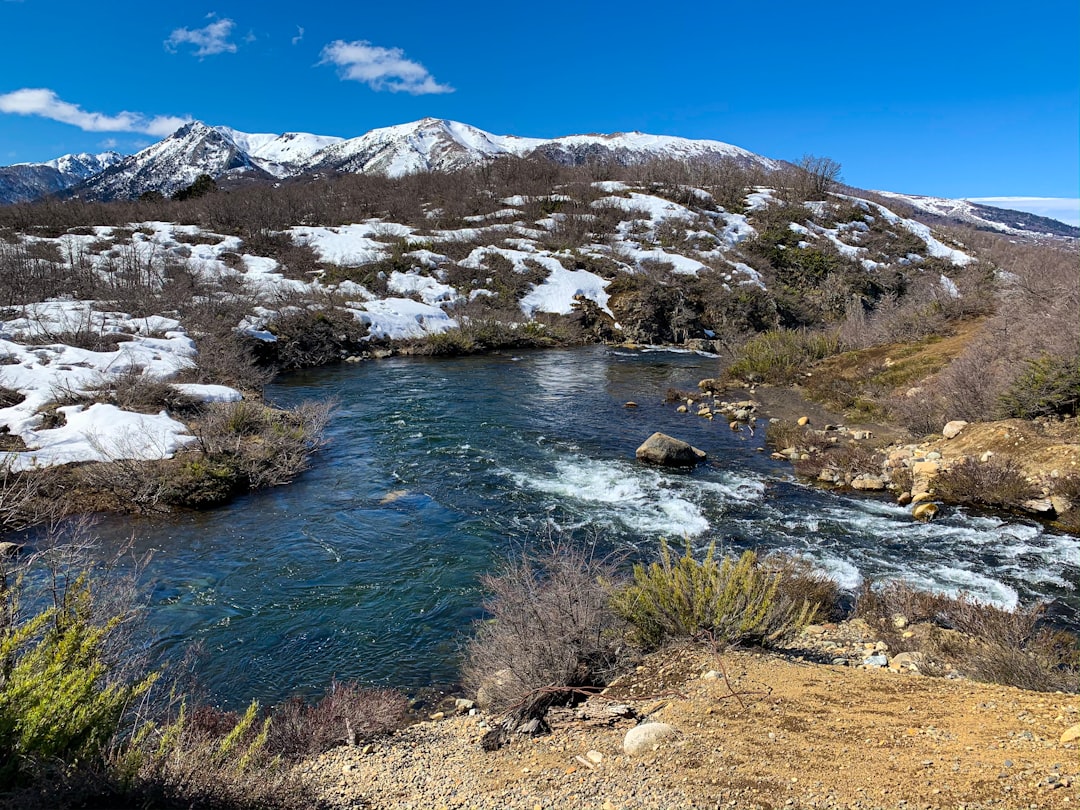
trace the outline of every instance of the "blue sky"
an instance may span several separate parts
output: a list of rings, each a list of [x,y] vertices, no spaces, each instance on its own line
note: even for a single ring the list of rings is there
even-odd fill
[[[856,186],[949,197],[1031,196],[1076,198],[1080,181],[1080,4],[1073,0],[1022,5],[992,2],[823,3],[667,2],[474,4],[361,2],[346,4],[262,2],[155,3],[0,0],[0,163],[44,160],[72,151],[134,151],[160,138],[178,119],[189,117],[250,132],[301,131],[346,136],[427,116],[454,118],[496,133],[544,137],[584,132],[640,131],[726,141],[774,158],[827,155],[842,163],[844,180]]]

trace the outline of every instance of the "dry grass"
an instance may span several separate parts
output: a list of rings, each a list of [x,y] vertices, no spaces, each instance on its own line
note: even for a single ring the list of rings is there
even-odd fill
[[[1009,610],[982,603],[965,594],[956,597],[919,591],[902,582],[891,582],[878,589],[868,582],[857,600],[855,616],[864,619],[880,634],[892,653],[904,650],[919,650],[928,658],[925,668],[928,674],[943,674],[951,668],[972,679],[1039,691],[1080,692],[1080,644],[1074,635],[1043,626],[1041,620],[1046,606],[1041,604]],[[895,617],[904,617],[909,626],[925,623],[931,626],[927,634],[905,636]]]
[[[933,484],[935,494],[946,501],[972,503],[993,507],[1009,508],[1018,506],[1039,494],[1039,490],[1029,481],[1021,466],[1011,459],[999,460],[993,457],[984,462],[972,457],[966,457],[954,463],[934,477]]]
[[[590,551],[561,542],[543,549],[527,552],[505,563],[498,572],[481,578],[488,595],[483,605],[491,619],[479,625],[467,649],[463,672],[464,684],[496,712],[513,711],[513,726],[542,717],[549,705],[572,698],[574,689],[603,686],[617,671],[623,654],[619,624],[608,605],[608,593],[601,581],[614,575],[609,561],[594,557]]]

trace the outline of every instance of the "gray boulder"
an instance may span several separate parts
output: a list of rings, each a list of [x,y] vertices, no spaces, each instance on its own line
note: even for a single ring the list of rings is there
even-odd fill
[[[685,442],[662,433],[656,432],[649,437],[636,451],[636,457],[640,460],[648,463],[665,466],[686,467],[693,466],[707,458],[705,452]]]

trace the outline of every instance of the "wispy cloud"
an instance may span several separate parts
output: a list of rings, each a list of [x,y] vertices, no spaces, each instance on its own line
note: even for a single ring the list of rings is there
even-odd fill
[[[226,18],[215,20],[204,27],[199,29],[178,28],[173,31],[164,43],[166,49],[175,54],[181,45],[191,45],[195,47],[194,55],[200,58],[223,53],[236,53],[237,45],[228,40],[235,25],[233,20]]]
[[[0,112],[13,114],[37,116],[72,125],[89,132],[135,132],[148,135],[163,136],[170,134],[190,119],[172,116],[148,117],[142,114],[123,111],[115,115],[84,111],[79,105],[63,101],[54,91],[44,88],[24,88],[0,96]]]
[[[363,40],[350,42],[338,40],[323,47],[320,64],[333,64],[337,66],[342,79],[363,82],[376,91],[406,92],[414,95],[446,93],[453,92],[455,88],[438,83],[423,65],[406,58],[402,49],[380,47]]]
[[[291,39],[291,44],[296,45],[301,42],[304,36],[304,28],[300,26],[297,26],[297,35]]]

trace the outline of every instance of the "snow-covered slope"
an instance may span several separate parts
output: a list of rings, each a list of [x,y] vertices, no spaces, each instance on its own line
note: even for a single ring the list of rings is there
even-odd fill
[[[83,180],[101,172],[123,159],[120,154],[110,151],[94,155],[89,153],[70,154],[42,163],[26,163],[0,167],[0,204],[24,202],[63,191]]]
[[[132,198],[149,191],[156,191],[169,195],[189,185],[201,174],[208,174],[216,179],[231,175],[270,176],[254,160],[231,139],[215,129],[200,122],[190,122],[161,141],[123,160],[72,189],[74,196],[86,199]]]
[[[993,230],[1006,234],[1028,236],[1045,234],[1062,237],[1080,238],[1080,229],[1054,219],[1025,212],[988,206],[962,199],[950,199],[882,191],[876,191],[877,195],[905,203],[920,212],[938,218],[959,222],[979,228]]]
[[[361,136],[328,147],[311,158],[308,169],[318,172],[374,173],[395,176],[429,170],[451,170],[474,165],[501,154],[519,154],[530,150],[530,145],[543,143],[537,140],[500,138],[465,124],[433,118],[426,118],[415,122],[373,130]],[[512,150],[505,144],[509,140],[520,141],[521,152]]]
[[[306,133],[256,134],[245,133],[223,126],[218,126],[213,128],[231,141],[251,158],[256,165],[275,176],[282,177],[294,174],[316,153],[345,139],[335,136],[323,136]]]
[[[501,155],[536,156],[568,164],[580,164],[596,160],[627,164],[659,157],[682,158],[733,158],[772,169],[779,163],[734,146],[717,141],[687,139],[638,133],[620,133],[608,135],[576,135],[547,139],[495,135],[463,123],[435,118],[426,118],[416,122],[373,130],[362,136],[333,145],[313,156],[309,163],[310,170],[385,174],[392,176],[427,170],[451,170],[477,164]]]

